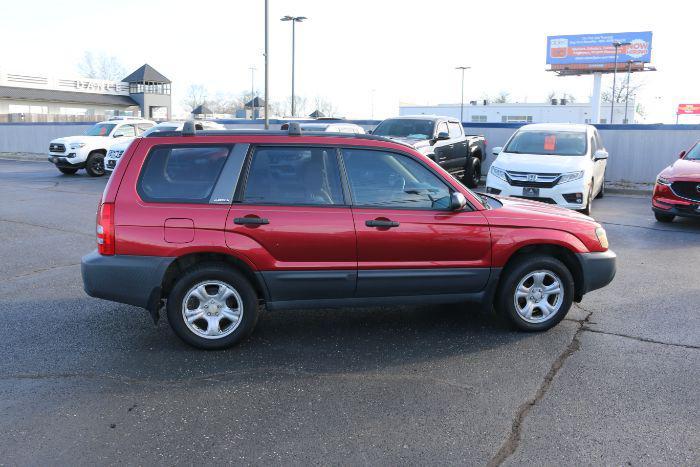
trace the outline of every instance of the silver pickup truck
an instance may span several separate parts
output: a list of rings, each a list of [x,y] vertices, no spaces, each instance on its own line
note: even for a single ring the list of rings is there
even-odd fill
[[[434,160],[449,172],[459,177],[464,185],[474,189],[478,184],[481,176],[481,165],[486,153],[486,142],[483,135],[465,135],[463,127],[458,120],[450,117],[428,116],[421,115],[391,118],[383,121],[370,132],[375,135],[386,137],[411,146],[418,151]]]

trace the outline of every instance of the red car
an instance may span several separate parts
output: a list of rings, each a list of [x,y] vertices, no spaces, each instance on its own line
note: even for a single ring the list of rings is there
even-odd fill
[[[286,132],[195,132],[191,124],[179,132],[156,133],[132,142],[105,188],[97,216],[97,250],[81,260],[84,287],[88,295],[147,308],[155,320],[164,304],[172,329],[187,343],[205,349],[226,348],[252,333],[262,303],[269,310],[300,308],[458,302],[474,302],[504,314],[521,330],[541,331],[556,325],[585,293],[606,285],[615,277],[615,256],[600,225],[587,216],[541,203],[474,194],[427,157],[405,145],[375,136],[300,132],[296,123]]]
[[[676,216],[700,218],[700,141],[688,151],[682,151],[679,156],[679,160],[663,170],[657,177],[652,199],[652,209],[658,222],[672,222]]]

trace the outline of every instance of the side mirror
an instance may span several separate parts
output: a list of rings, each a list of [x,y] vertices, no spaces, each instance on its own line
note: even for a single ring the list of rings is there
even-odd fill
[[[113,135],[113,138],[117,138],[122,137],[125,135],[121,132],[118,132]]]
[[[368,134],[372,134],[372,131],[374,131],[370,129],[365,132]]]
[[[600,150],[596,150],[594,154],[594,161],[608,159],[608,152],[602,149],[598,149]]]
[[[684,150],[679,153],[679,159],[683,159],[686,154],[686,151]]]
[[[492,150],[492,155],[496,156],[500,154],[501,153],[503,148],[499,146],[497,147],[493,147]]]
[[[467,201],[465,197],[462,193],[458,192],[452,192],[450,199],[450,209],[453,211],[458,211],[464,209],[467,203]]]
[[[442,131],[444,132],[439,132],[437,135],[436,140],[446,140],[450,139],[449,134],[450,133],[446,132]]]

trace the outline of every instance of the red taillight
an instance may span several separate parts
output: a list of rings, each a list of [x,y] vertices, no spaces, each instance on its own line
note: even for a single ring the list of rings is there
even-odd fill
[[[97,236],[98,252],[102,255],[114,255],[115,253],[114,215],[114,203],[104,203],[99,206],[97,217],[97,224],[96,228],[97,232]]]

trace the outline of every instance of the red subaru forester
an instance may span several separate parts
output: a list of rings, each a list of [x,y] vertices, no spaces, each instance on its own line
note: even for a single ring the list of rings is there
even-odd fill
[[[700,218],[700,141],[689,150],[681,152],[677,161],[663,170],[657,177],[652,199],[652,206],[656,219],[660,222],[672,222],[676,216],[683,217],[693,217]]]
[[[504,313],[519,330],[543,331],[557,324],[584,294],[607,284],[614,278],[616,254],[609,250],[605,230],[592,219],[574,212],[535,202],[474,194],[434,162],[407,146],[377,136],[300,132],[296,123],[286,132],[195,132],[190,123],[180,132],[164,132],[137,139],[127,149],[105,189],[97,214],[97,250],[81,260],[84,287],[88,295],[147,308],[155,320],[164,304],[172,330],[189,344],[206,349],[221,349],[235,344],[254,331],[261,303],[269,310],[306,308],[458,302],[471,302]]]

